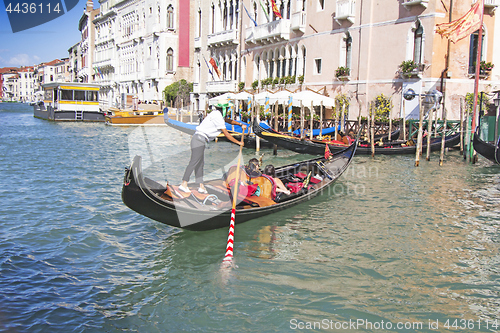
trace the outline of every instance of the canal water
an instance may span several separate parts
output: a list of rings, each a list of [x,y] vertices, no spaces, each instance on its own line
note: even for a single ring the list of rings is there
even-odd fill
[[[136,153],[143,156],[147,174],[160,181],[179,181],[189,156],[189,137],[165,126],[117,127],[94,123],[55,123],[34,118],[30,106],[4,103],[0,105],[0,160],[2,167],[0,193],[0,332],[275,332],[304,331],[379,332],[454,332],[497,331],[500,324],[500,168],[481,158],[475,166],[465,163],[457,150],[448,151],[444,166],[438,167],[438,153],[415,169],[413,156],[359,156],[328,194],[286,211],[237,225],[235,232],[235,268],[221,269],[228,229],[199,232],[179,230],[138,215],[123,205],[120,195],[124,169]],[[239,148],[227,143],[211,144],[207,152],[206,173],[216,174],[236,157]],[[263,150],[264,164],[278,165],[308,158],[291,152],[281,151],[273,158],[271,150]],[[256,153],[244,148],[245,161]]]

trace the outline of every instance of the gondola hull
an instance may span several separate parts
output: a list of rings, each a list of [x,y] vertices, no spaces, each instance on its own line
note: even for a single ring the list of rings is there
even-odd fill
[[[162,197],[162,193],[166,190],[166,187],[151,179],[143,177],[141,157],[136,155],[130,167],[126,169],[122,191],[122,201],[130,208],[138,213],[171,226],[193,230],[209,230],[228,226],[231,213],[231,204],[219,209],[194,202],[167,200]],[[281,167],[276,169],[277,176],[291,174],[306,170],[314,170],[318,162],[323,162],[328,172],[328,177],[307,192],[293,195],[284,200],[269,206],[248,208],[244,206],[237,206],[236,215],[236,223],[240,223],[281,211],[305,202],[328,191],[330,187],[342,174],[350,164],[356,151],[356,145],[354,144],[344,150],[334,155],[330,161],[322,158],[318,158]],[[210,194],[221,194],[210,189],[209,182],[205,182]]]
[[[320,155],[324,154],[326,143],[322,143],[315,140],[312,141],[308,139],[303,140],[280,133],[270,129],[265,129],[256,122],[254,122],[253,127],[255,134],[283,148],[299,153],[304,153],[314,155]],[[385,143],[383,147],[375,145],[375,154],[387,155],[416,154],[416,146],[405,146],[397,145],[391,146],[390,143]],[[457,145],[460,141],[460,134],[456,134],[445,137],[445,147],[451,147]],[[434,138],[431,142],[431,151],[439,150],[441,146],[441,138]],[[357,154],[371,154],[371,148],[368,144],[367,146],[359,146],[357,149]],[[331,144],[327,144],[332,153],[345,149],[346,146]],[[425,153],[427,146],[425,141],[422,148]]]
[[[495,163],[500,164],[500,139],[496,145],[481,140],[478,134],[474,132],[473,143],[474,149],[477,153],[491,161]]]

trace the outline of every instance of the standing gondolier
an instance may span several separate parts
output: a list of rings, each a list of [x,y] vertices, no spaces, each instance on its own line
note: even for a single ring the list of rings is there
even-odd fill
[[[199,185],[198,191],[201,193],[207,193],[203,183],[204,153],[206,144],[210,141],[215,139],[221,132],[231,141],[243,147],[244,143],[237,140],[230,135],[226,128],[225,123],[226,122],[232,125],[242,125],[242,133],[244,133],[247,127],[231,119],[225,118],[227,104],[217,104],[216,109],[209,113],[203,120],[200,125],[196,127],[196,131],[191,140],[191,157],[182,179],[182,183],[179,187],[180,190],[184,192],[191,192],[187,185],[190,177],[193,171],[195,172],[195,180]]]

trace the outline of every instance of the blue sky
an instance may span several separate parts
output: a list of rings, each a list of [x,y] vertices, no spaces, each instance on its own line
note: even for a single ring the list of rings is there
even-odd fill
[[[65,14],[53,20],[39,26],[16,33],[12,32],[6,10],[5,9],[4,1],[0,1],[0,68],[5,67],[19,67],[23,65],[30,66],[43,62],[47,62],[57,59],[68,57],[68,49],[79,41],[81,37],[78,28],[78,23],[83,13],[86,4],[86,0],[80,0],[74,8]],[[94,0],[94,6],[96,9],[99,5],[97,0]]]

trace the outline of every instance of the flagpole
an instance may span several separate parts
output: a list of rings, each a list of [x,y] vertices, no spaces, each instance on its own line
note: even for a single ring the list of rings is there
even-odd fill
[[[476,155],[472,144],[474,133],[476,130],[476,112],[478,96],[480,67],[481,56],[482,42],[483,23],[484,11],[484,3],[482,3],[483,8],[482,8],[480,16],[480,23],[478,35],[477,54],[476,58],[475,71],[474,96],[473,109],[473,113],[471,131],[471,135],[470,137],[471,141],[469,144],[470,162],[475,164],[475,159]]]

